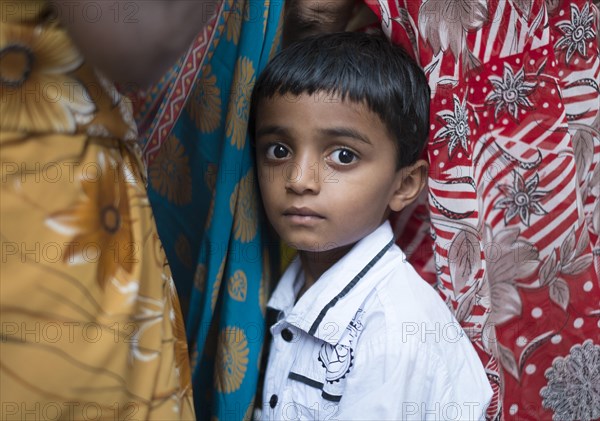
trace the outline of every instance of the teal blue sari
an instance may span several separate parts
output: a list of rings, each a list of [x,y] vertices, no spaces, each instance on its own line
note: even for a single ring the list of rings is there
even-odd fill
[[[195,405],[198,419],[249,419],[254,404],[265,328],[265,306],[270,290],[272,256],[277,257],[277,247],[271,253],[261,217],[260,199],[254,174],[253,150],[247,135],[247,122],[251,90],[257,77],[279,46],[283,2],[229,1],[220,6],[218,13],[188,52],[161,82],[143,98],[138,98],[138,122],[144,134],[143,143],[148,164],[148,190],[160,237],[166,251],[186,318],[187,337],[190,349]]]

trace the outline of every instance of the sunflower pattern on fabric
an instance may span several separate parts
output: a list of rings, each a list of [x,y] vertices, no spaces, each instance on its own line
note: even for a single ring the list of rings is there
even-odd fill
[[[277,49],[281,32],[283,2],[262,2],[255,0],[225,0],[213,25],[214,33],[206,38],[199,37],[197,45],[207,45],[200,57],[190,50],[188,63],[182,62],[172,70],[173,80],[166,78],[161,85],[152,89],[146,98],[158,98],[160,92],[173,92],[172,99],[160,104],[145,103],[141,110],[161,109],[152,121],[167,121],[166,112],[181,106],[182,113],[175,123],[150,132],[153,136],[145,137],[150,169],[150,199],[157,218],[158,229],[171,265],[182,303],[187,309],[187,334],[195,356],[192,375],[197,416],[201,419],[232,418],[232,407],[239,411],[233,418],[241,419],[254,400],[262,342],[264,323],[264,308],[271,283],[271,270],[263,265],[278,264],[277,259],[266,257],[271,251],[261,226],[256,183],[254,179],[253,150],[246,133],[250,94],[257,75]],[[165,177],[152,182],[158,168],[164,174],[171,174],[167,179],[187,183],[188,173],[191,181],[190,201],[168,200],[172,185],[166,185]],[[238,336],[246,338],[244,371],[228,359],[237,348],[228,342],[224,332],[235,328]],[[189,72],[197,71],[198,76],[188,92],[176,93],[174,81],[184,71]],[[188,240],[193,263],[189,268],[186,261],[188,253],[182,254],[181,234]],[[140,122],[148,121],[148,115],[137,115]],[[174,149],[173,137],[181,146]],[[164,165],[175,161],[179,164],[172,167]],[[188,98],[185,104],[178,102],[181,97]],[[210,335],[214,335],[214,343],[210,343]]]
[[[175,135],[171,135],[160,150],[156,158],[149,166],[149,178],[153,189],[173,203],[179,205],[190,203],[192,199],[191,174],[189,166],[189,158],[186,154],[185,148],[181,141]]]
[[[238,149],[243,149],[246,138],[247,124],[249,109],[249,102],[252,89],[250,88],[254,85],[255,77],[255,70],[251,60],[246,57],[241,57],[236,64],[236,69],[234,78],[235,82],[233,86],[231,99],[235,104],[235,108],[231,110],[227,117],[227,130],[226,134],[231,140],[231,144],[235,145]]]
[[[11,415],[3,411],[3,419],[41,418],[84,419],[91,417],[88,403],[94,403],[94,417],[103,419],[126,418],[175,420],[194,418],[188,353],[183,322],[171,274],[156,229],[146,192],[138,145],[132,142],[137,133],[129,101],[119,95],[114,86],[86,63],[74,47],[65,29],[52,20],[48,3],[40,1],[1,2],[2,18],[0,29],[0,135],[2,172],[0,232],[3,246],[14,245],[0,266],[1,279],[0,314],[2,321],[2,363],[0,367],[0,388],[3,402],[13,402],[19,409]],[[9,327],[18,326],[34,334],[25,336]]]
[[[221,117],[221,93],[217,83],[217,78],[212,72],[212,66],[206,65],[201,77],[202,82],[197,84],[191,99],[187,105],[189,114],[193,117],[197,127],[201,132],[208,133],[217,129],[220,123]]]
[[[258,199],[256,189],[256,185],[254,177],[254,171],[250,170],[242,179],[236,187],[230,199],[230,210],[235,217],[234,232],[234,237],[244,243],[250,242],[256,234],[258,223],[257,203]]]
[[[175,250],[177,255],[179,259],[185,267],[190,268],[192,267],[192,259],[190,245],[189,241],[185,235],[181,234],[177,239],[175,243]]]
[[[80,181],[84,194],[76,204],[69,208],[52,214],[46,220],[46,224],[57,232],[66,235],[73,234],[71,241],[73,245],[64,253],[63,262],[70,265],[85,264],[92,260],[97,261],[97,280],[101,289],[116,276],[118,270],[131,271],[134,262],[132,257],[133,247],[128,193],[122,163],[101,150],[96,157],[97,167],[94,167],[95,173],[86,172],[86,177]]]
[[[45,132],[73,133],[79,123],[90,121],[96,108],[90,98],[87,90],[72,73],[82,65],[83,60],[66,33],[62,31],[41,30],[33,25],[7,24],[0,33],[1,56],[0,69],[2,88],[0,92],[0,100],[3,106],[0,116],[0,126],[5,130]]]
[[[249,351],[247,338],[243,330],[237,327],[227,327],[220,332],[219,337],[219,341],[216,362],[216,371],[215,387],[218,391],[229,394],[239,389],[242,383],[246,373],[249,359],[248,358]]]
[[[237,270],[233,276],[229,278],[228,289],[229,294],[231,298],[237,301],[245,301],[247,294],[247,278],[245,274],[242,270]]]
[[[230,15],[226,21],[226,35],[227,41],[234,43],[237,46],[239,38],[243,19],[244,19],[243,15],[248,13],[248,2],[234,2],[230,11]]]
[[[206,282],[206,265],[200,262],[197,266],[196,271],[194,277],[194,287],[200,291],[201,292],[203,292],[205,288]]]

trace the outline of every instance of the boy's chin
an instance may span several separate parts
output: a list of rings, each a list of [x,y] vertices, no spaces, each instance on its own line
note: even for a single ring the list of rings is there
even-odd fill
[[[300,253],[306,253],[310,254],[315,253],[325,253],[329,254],[332,253],[336,254],[336,251],[343,253],[347,252],[354,244],[343,245],[337,244],[333,242],[323,243],[318,243],[290,242],[286,242],[285,241],[286,245]]]
[[[291,248],[299,252],[307,252],[312,253],[325,252],[333,250],[340,247],[339,245],[330,242],[328,243],[306,242],[300,241],[296,242],[292,241],[285,241],[286,245]]]

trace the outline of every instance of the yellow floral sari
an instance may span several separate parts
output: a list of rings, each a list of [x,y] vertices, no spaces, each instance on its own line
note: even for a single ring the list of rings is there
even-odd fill
[[[191,395],[190,374],[184,328],[172,279],[156,230],[144,185],[145,179],[136,142],[137,133],[128,102],[120,96],[110,83],[86,64],[63,29],[53,20],[44,1],[1,1],[0,39],[0,159],[1,169],[0,211],[1,266],[0,279],[0,400],[3,419],[194,419]]]

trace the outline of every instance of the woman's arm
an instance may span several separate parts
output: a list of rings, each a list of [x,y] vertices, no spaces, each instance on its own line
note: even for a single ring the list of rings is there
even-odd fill
[[[355,0],[287,0],[285,6],[285,11],[283,35],[283,45],[285,46],[295,41],[311,35],[315,35],[321,33],[343,31],[348,23],[350,19],[355,4]]]
[[[114,81],[126,84],[136,84],[143,88],[159,79],[191,43],[196,35],[203,29],[218,7],[218,2],[213,0],[131,0],[127,1],[53,0],[53,4],[57,9],[60,20],[70,33],[74,41],[86,59]]]

